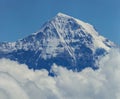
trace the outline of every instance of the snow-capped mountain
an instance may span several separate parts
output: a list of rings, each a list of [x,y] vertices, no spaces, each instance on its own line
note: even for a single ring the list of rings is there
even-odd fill
[[[89,24],[72,17],[61,13],[58,13],[54,18],[44,24],[41,29],[37,32],[32,34],[29,36],[15,42],[1,42],[0,45],[0,58],[6,58],[17,61],[20,63],[26,64],[28,65],[30,69],[45,69],[50,70],[53,63],[54,63],[58,65],[65,66],[66,68],[75,70],[79,71],[84,68],[87,67],[91,67],[94,69],[98,68],[97,67],[97,62],[98,58],[108,52],[110,48],[114,45],[112,42],[105,38],[99,35],[96,31],[93,26]]]

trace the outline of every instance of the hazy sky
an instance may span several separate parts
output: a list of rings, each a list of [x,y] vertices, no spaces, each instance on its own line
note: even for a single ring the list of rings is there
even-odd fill
[[[120,0],[0,0],[0,41],[14,41],[18,39],[22,38],[30,34],[39,30],[42,24],[53,17],[59,12],[61,12],[72,16],[89,23],[95,26],[97,30],[100,34],[117,43],[120,44]]]

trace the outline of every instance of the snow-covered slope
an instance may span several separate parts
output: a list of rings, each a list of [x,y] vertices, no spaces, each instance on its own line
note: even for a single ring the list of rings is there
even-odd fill
[[[54,18],[44,24],[41,29],[37,32],[32,34],[29,36],[15,42],[1,42],[0,45],[0,58],[10,58],[8,59],[19,61],[17,62],[28,64],[29,68],[38,69],[45,69],[50,70],[52,64],[55,63],[64,66],[69,69],[78,70],[78,71],[86,67],[92,67],[93,69],[97,68],[97,64],[96,64],[99,57],[109,51],[109,50],[114,44],[110,41],[102,36],[99,35],[92,25],[89,24],[72,17],[61,13],[58,13]]]

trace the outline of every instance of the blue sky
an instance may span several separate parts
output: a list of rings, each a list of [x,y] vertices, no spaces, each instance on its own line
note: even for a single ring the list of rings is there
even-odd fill
[[[102,35],[113,41],[118,44],[120,44],[120,0],[68,0],[70,1],[66,0],[0,0],[0,41],[14,41],[18,39],[22,38],[30,34],[39,30],[42,24],[53,17],[59,12],[61,12],[72,16],[89,23],[95,26],[98,32]]]

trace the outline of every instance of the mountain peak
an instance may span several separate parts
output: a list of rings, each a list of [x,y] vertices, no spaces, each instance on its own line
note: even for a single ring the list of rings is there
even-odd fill
[[[64,17],[70,17],[68,18],[72,17],[68,15],[60,12],[55,16]]]
[[[9,59],[18,61],[19,63],[26,64],[31,68],[36,69],[45,69],[50,70],[53,63],[57,64],[58,65],[64,66],[69,69],[81,71],[80,70],[86,67],[89,67],[96,68],[97,58],[98,60],[99,56],[104,55],[104,53],[109,51],[113,44],[110,41],[103,37],[99,35],[92,25],[89,24],[75,18],[62,13],[58,13],[53,19],[47,22],[43,26],[39,31],[34,34],[17,41],[13,43],[0,43],[0,58],[7,58]]]
[[[75,24],[80,26],[84,28],[86,32],[91,33],[91,35],[98,35],[98,34],[92,25],[83,21],[81,21],[81,20],[71,16],[67,15],[63,13],[59,12],[54,18],[54,20],[53,18],[54,22],[56,22],[58,26],[59,22],[61,24],[65,24],[73,22],[71,23],[74,24]],[[71,25],[70,23],[69,25]]]

